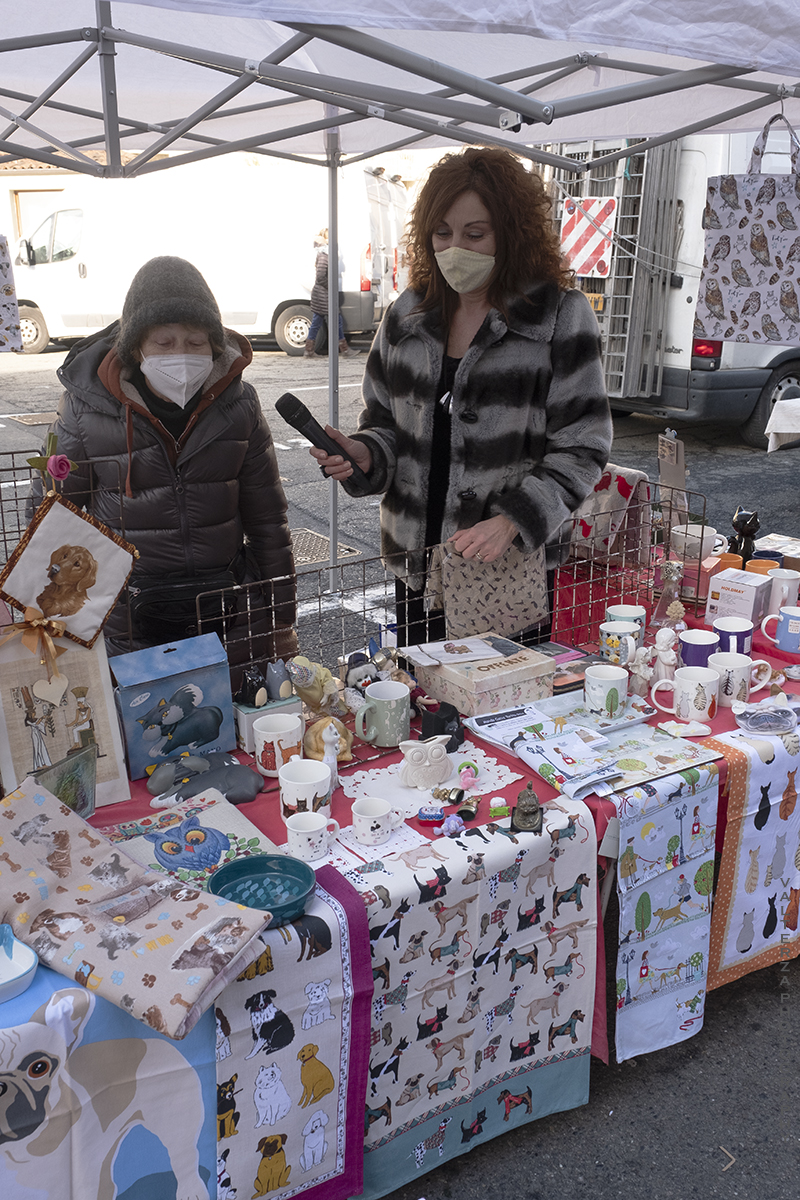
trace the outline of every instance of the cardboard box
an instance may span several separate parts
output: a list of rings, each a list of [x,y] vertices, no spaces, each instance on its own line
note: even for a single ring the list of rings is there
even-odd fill
[[[724,566],[717,555],[712,555],[701,561],[688,559],[684,561],[684,573],[681,585],[681,599],[694,600],[698,599],[705,600],[708,596],[709,586],[711,578],[723,570]]]
[[[752,621],[757,627],[767,612],[772,583],[772,579],[768,576],[733,568],[729,568],[711,577],[704,624],[711,626],[718,616],[739,616]]]
[[[117,684],[115,697],[125,742],[130,779],[144,778],[148,769],[170,755],[193,750],[202,753],[235,750],[236,740],[228,662],[219,637],[212,633],[115,657],[109,662]]]
[[[262,716],[278,712],[287,714],[296,713],[302,717],[303,703],[299,696],[294,695],[285,699],[272,701],[259,708],[241,704],[233,703],[233,714],[236,732],[236,740],[238,749],[254,755],[255,749],[252,727],[255,720]]]
[[[462,715],[471,716],[496,711],[521,703],[538,700],[553,695],[553,678],[555,666],[553,660],[531,648],[524,647],[505,638],[489,633],[478,634],[504,655],[503,659],[426,667],[415,666],[414,674],[423,690],[433,698],[454,705]]]

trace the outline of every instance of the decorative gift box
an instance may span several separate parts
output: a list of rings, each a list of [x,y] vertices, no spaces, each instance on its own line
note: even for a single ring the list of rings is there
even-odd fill
[[[754,625],[758,625],[767,612],[773,579],[767,576],[734,568],[729,568],[712,577],[710,581],[705,619],[706,625],[712,625],[716,617],[731,616],[738,616],[752,621]]]
[[[457,664],[444,664],[434,667],[414,666],[414,673],[420,686],[430,697],[453,704],[462,715],[471,716],[500,710],[517,704],[535,701],[553,694],[554,663],[552,659],[532,649],[491,633],[478,634],[503,654],[504,658]]]
[[[228,662],[219,637],[212,633],[115,657],[110,664],[118,686],[115,695],[125,741],[130,779],[145,777],[148,769],[170,756],[192,749],[202,752],[235,750],[236,740]]]

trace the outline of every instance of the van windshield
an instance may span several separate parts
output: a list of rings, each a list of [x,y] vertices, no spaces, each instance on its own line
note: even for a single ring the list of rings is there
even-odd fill
[[[70,209],[51,214],[37,229],[30,240],[33,254],[33,264],[38,265],[66,260],[76,255],[80,244],[83,212],[79,209]]]

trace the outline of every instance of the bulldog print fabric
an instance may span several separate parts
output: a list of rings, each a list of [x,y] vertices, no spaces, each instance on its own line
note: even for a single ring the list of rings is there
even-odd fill
[[[687,768],[669,776],[619,791],[612,796],[620,822],[620,852],[618,864],[619,938],[617,973],[616,1056],[619,1061],[686,1040],[702,1028],[707,975],[719,775],[716,762]]]
[[[29,781],[0,801],[0,920],[11,925],[16,937],[35,950],[41,960],[61,974],[98,993],[159,1032],[178,1039],[184,1036],[229,981],[259,953],[257,936],[271,915],[227,902],[173,876],[144,869],[119,846],[113,846],[50,793]]]
[[[752,735],[736,730],[705,742],[725,756],[728,766],[725,786],[728,800],[727,821],[711,928],[709,990],[776,962],[789,960],[800,954],[798,927],[800,904],[800,808],[798,804],[797,776],[800,765],[800,729],[781,735]]]
[[[774,115],[756,139],[747,175],[722,175],[709,178],[704,220],[705,252],[696,310],[694,338],[757,343],[766,346],[776,343],[796,344],[800,335],[800,311],[798,307],[800,252],[800,176],[796,173],[800,140],[782,114]],[[775,121],[782,121],[790,132],[791,174],[779,175],[761,173],[768,134]]]
[[[367,904],[374,988],[365,1135],[364,1196],[377,1197],[400,1185],[514,1126],[587,1102],[596,962],[596,841],[593,821],[584,804],[556,801],[545,805],[543,833],[511,833],[508,819],[469,829],[455,839],[443,838],[369,862],[347,874]]]
[[[332,867],[318,868],[318,886],[304,914],[288,925],[262,934],[262,952],[229,986],[215,1004],[217,1077],[217,1155],[226,1170],[217,1197],[302,1196],[311,1200],[342,1200],[360,1192],[363,1168],[362,1120],[369,1048],[370,1003],[373,989],[365,908],[360,896]]]
[[[40,965],[30,989],[1,1005],[0,1047],[0,1195],[9,1200],[108,1200],[112,1196],[206,1200],[215,1195],[213,1016],[208,1012],[185,1039],[175,1044],[90,991]]]

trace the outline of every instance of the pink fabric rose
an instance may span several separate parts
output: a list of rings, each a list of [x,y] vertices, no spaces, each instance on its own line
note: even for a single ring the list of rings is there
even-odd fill
[[[71,463],[68,457],[62,454],[56,454],[50,456],[47,461],[47,471],[54,480],[63,480],[67,478],[71,469]]]

